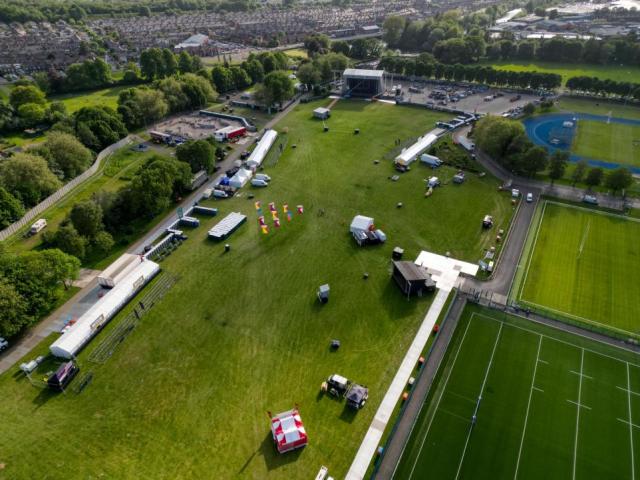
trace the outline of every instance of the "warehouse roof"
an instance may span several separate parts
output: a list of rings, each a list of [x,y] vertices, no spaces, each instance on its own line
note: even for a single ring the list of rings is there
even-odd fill
[[[355,78],[370,79],[381,79],[384,74],[384,70],[355,69],[348,68],[344,71],[343,76]]]

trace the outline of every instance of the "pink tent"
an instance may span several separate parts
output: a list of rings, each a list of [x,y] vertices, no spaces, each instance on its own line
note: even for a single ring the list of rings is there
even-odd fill
[[[273,437],[279,453],[284,453],[294,449],[302,447],[306,445],[308,441],[307,435],[297,408],[292,410],[275,415],[271,420],[272,424],[271,426]]]

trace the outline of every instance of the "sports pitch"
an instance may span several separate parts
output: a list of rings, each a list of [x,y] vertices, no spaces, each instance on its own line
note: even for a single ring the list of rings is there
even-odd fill
[[[635,479],[640,471],[640,357],[636,354],[522,319],[470,305],[464,312],[433,389],[421,411],[394,476],[398,479],[577,479]]]
[[[546,201],[540,206],[539,221],[531,230],[526,251],[521,263],[524,273],[519,289],[516,287],[518,301],[584,322],[600,324],[624,333],[640,334],[640,305],[635,288],[640,282],[640,222],[629,218],[569,205]]]
[[[611,163],[620,164],[627,164],[640,167],[640,125],[617,123],[608,123],[597,121],[581,119],[577,125],[577,133],[574,137],[571,152],[582,157],[600,160]]]

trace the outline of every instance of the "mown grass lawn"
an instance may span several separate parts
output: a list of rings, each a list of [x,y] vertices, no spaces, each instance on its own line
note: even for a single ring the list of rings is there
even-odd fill
[[[551,62],[535,61],[487,61],[482,64],[492,66],[499,70],[504,70],[520,72],[523,71],[536,71],[542,73],[554,73],[562,76],[563,86],[569,78],[576,76],[583,76],[596,77],[603,80],[609,79],[614,81],[625,82],[632,82],[640,77],[640,67],[605,65],[579,64],[563,64]]]
[[[550,310],[555,314],[586,322],[592,322],[624,332],[640,335],[640,305],[632,287],[640,282],[640,243],[636,240],[640,234],[640,222],[623,217],[547,201],[543,203],[541,220],[530,233],[533,237],[532,245],[526,261],[526,272],[519,294],[519,300],[537,307]]]
[[[93,106],[107,106],[117,110],[117,103],[119,94],[122,90],[133,87],[127,86],[117,86],[89,92],[71,93],[49,97],[49,101],[61,101],[66,107],[68,112],[72,113],[84,107]]]
[[[617,123],[607,123],[599,121],[579,120],[577,126],[577,132],[571,148],[572,153],[589,158],[606,161],[611,163],[628,164],[636,166],[640,165],[640,126]]]
[[[557,104],[559,110],[578,113],[584,113],[598,115],[632,119],[640,119],[640,107],[630,104],[603,101],[603,100],[577,98],[575,97],[562,96]]]
[[[0,417],[3,421],[1,461],[9,478],[197,478],[309,478],[326,464],[335,478],[343,478],[375,412],[430,303],[431,296],[407,301],[390,278],[390,259],[393,246],[402,246],[411,260],[424,248],[475,262],[494,237],[481,229],[481,218],[488,213],[504,228],[513,214],[509,198],[498,193],[495,178],[471,176],[464,185],[446,184],[426,199],[423,179],[434,172],[418,165],[395,182],[387,178],[395,173],[390,160],[382,160],[394,147],[394,141],[424,134],[443,116],[426,110],[356,101],[340,101],[333,109],[327,134],[322,132],[322,122],[312,119],[312,110],[325,102],[299,106],[278,124],[280,129],[288,128],[288,145],[276,164],[264,170],[274,179],[266,190],[245,188],[241,196],[225,201],[205,201],[221,210],[217,218],[202,218],[201,227],[186,232],[190,238],[162,263],[163,270],[179,279],[167,296],[156,305],[104,366],[86,360],[100,338],[79,355],[82,370],[95,373],[92,383],[82,394],[52,395],[35,389],[11,371],[0,377]],[[267,411],[278,412],[298,405],[311,442],[304,450],[278,456],[271,439]],[[357,414],[345,409],[345,404],[319,394],[320,383],[331,373],[340,373],[371,388],[367,406]],[[354,214],[372,215],[389,240],[383,245],[358,249],[347,230]],[[207,230],[229,212],[241,211],[250,217],[227,241],[232,251],[207,239]],[[268,218],[268,202],[276,202],[282,224],[278,230],[269,217],[270,234],[260,234],[254,202],[259,200]],[[321,307],[316,298],[316,288],[329,282],[332,294],[329,303]],[[289,223],[281,210],[285,201],[295,214]],[[341,339],[342,347],[332,354],[328,347],[331,339]],[[436,172],[444,181],[456,172],[445,168]],[[304,205],[304,215],[295,213],[297,204]]]
[[[435,384],[413,430],[394,478],[404,480],[429,478],[520,479],[555,478],[633,478],[633,472],[637,471],[640,442],[626,420],[640,409],[640,398],[633,394],[640,386],[640,358],[637,354],[471,304],[464,312]],[[470,424],[473,414],[477,413],[475,425]],[[474,411],[481,396],[480,409]]]

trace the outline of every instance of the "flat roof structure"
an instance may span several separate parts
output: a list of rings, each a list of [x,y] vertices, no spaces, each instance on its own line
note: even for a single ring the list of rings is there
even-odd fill
[[[247,217],[239,212],[231,212],[217,224],[209,230],[208,234],[209,238],[216,240],[221,240],[227,238],[232,233],[241,225],[246,221]]]
[[[415,143],[401,152],[395,159],[395,163],[402,165],[408,165],[416,160],[417,156],[419,155],[432,145],[438,140],[439,136],[445,130],[437,128],[418,138]]]
[[[364,79],[382,79],[384,75],[384,70],[359,69],[347,68],[343,73],[343,77],[359,78]]]
[[[274,143],[278,135],[276,131],[272,129],[267,129],[247,160],[247,165],[253,168],[260,166]]]

